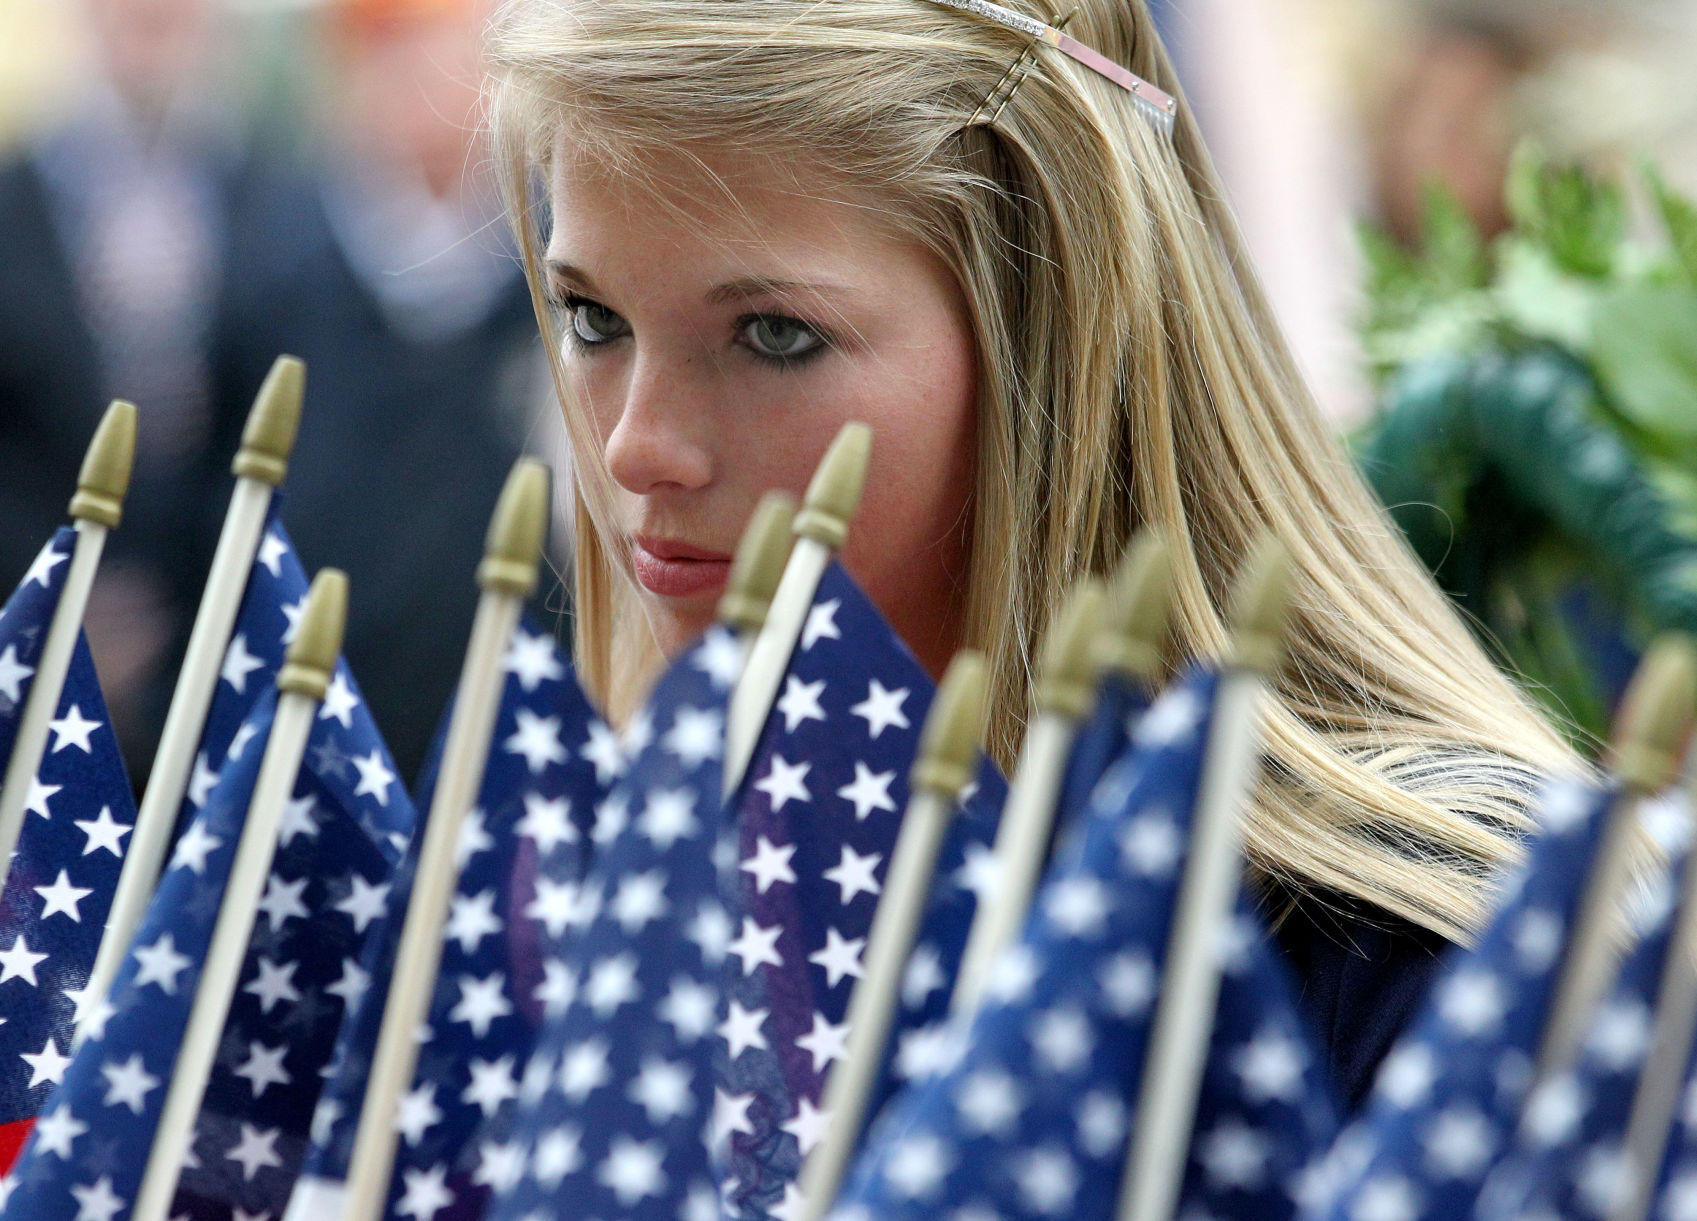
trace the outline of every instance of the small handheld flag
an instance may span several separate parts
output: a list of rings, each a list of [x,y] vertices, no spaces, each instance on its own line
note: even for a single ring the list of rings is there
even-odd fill
[[[927,718],[910,786],[912,793],[894,849],[884,889],[868,937],[864,976],[854,989],[848,1009],[846,1055],[830,1074],[824,1094],[824,1112],[830,1119],[822,1143],[805,1161],[800,1185],[805,1221],[817,1221],[835,1198],[865,1121],[867,1108],[885,1060],[889,1033],[900,1002],[901,982],[923,915],[942,841],[963,789],[971,782],[982,743],[986,708],[984,663],[981,654],[965,650],[954,657]]]
[[[68,1065],[74,1023],[134,818],[133,797],[86,642],[79,639],[70,661],[45,755],[31,779],[24,824],[0,904],[0,956],[13,965],[0,978],[0,1175],[10,1169],[45,1099]],[[6,756],[41,653],[75,539],[74,531],[63,527],[45,547],[0,615],[0,759]]]
[[[219,758],[230,742],[206,731],[221,678],[238,699],[226,699],[227,734],[242,722],[265,682],[256,676],[249,696],[243,637],[236,630],[238,615],[253,583],[256,553],[273,578],[278,577],[280,557],[287,544],[276,531],[262,547],[261,536],[274,520],[274,491],[283,480],[298,425],[304,385],[304,365],[286,355],[277,359],[261,388],[245,426],[241,447],[232,465],[236,482],[148,779],[131,848],[112,900],[111,917],[89,983],[90,997],[105,997],[153,894],[171,838],[187,816],[184,796],[207,792],[207,760]]]
[[[526,596],[534,589],[547,517],[547,470],[541,464],[523,458],[514,466],[496,508],[477,582],[482,589],[410,895],[381,1028],[373,1057],[348,1175],[347,1221],[380,1221],[394,1163],[396,1106],[411,1084],[418,1060],[414,1033],[425,1019],[441,961],[443,930],[455,890],[457,874],[456,848],[467,814],[481,786],[501,693],[502,664]]]
[[[866,425],[852,422],[843,427],[820,462],[811,481],[801,513],[794,518],[793,530],[796,540],[733,695],[726,732],[725,787],[727,799],[742,782],[762,728],[766,722],[798,638],[803,637],[814,594],[833,554],[842,547],[862,494],[872,438]]]
[[[359,967],[373,896],[388,884],[415,818],[350,672],[338,665],[310,727],[305,758],[285,803],[253,929],[222,1029],[189,1044],[184,1041],[196,989],[215,973],[203,967],[268,745],[278,703],[266,693],[234,736],[233,750],[182,837],[108,1002],[83,1017],[85,1034],[44,1117],[14,1172],[8,1221],[54,1221],[84,1211],[97,1216],[138,1215],[137,1197],[156,1137],[167,1087],[190,1051],[213,1056],[203,1104],[193,1123],[191,1144],[157,1163],[179,1178],[168,1216],[223,1221],[239,1215],[279,1215],[297,1172],[343,1006],[367,985]],[[279,606],[307,592],[294,552],[281,553],[275,598],[245,607],[242,629],[273,641],[285,622]]]

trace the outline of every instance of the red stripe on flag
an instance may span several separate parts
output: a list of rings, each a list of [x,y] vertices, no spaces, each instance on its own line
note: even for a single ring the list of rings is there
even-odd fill
[[[0,1174],[9,1173],[36,1122],[34,1118],[0,1125]]]

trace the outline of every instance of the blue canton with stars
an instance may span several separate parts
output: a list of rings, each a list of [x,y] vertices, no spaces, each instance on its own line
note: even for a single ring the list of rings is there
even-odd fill
[[[731,1120],[723,1184],[731,1216],[795,1216],[801,1161],[822,1135],[821,1096],[830,1066],[845,1056],[847,1008],[908,796],[908,776],[935,688],[923,668],[840,564],[832,564],[822,580],[737,800],[738,887],[731,908],[736,927],[723,972],[729,1011],[720,1050],[719,1082]],[[894,1089],[898,1078],[924,1062],[947,1006],[1007,787],[993,764],[981,757],[976,783],[949,830],[905,984],[891,1044],[896,1055],[873,1106]]]
[[[1533,1072],[1533,1059],[1547,1017],[1565,945],[1616,790],[1558,778],[1539,796],[1537,822],[1542,829],[1521,869],[1511,876],[1497,912],[1472,952],[1453,954],[1422,1012],[1382,1064],[1364,1114],[1339,1138],[1322,1175],[1316,1176],[1305,1217],[1336,1221],[1445,1221],[1469,1215],[1487,1175],[1501,1159],[1518,1124]]]
[[[368,983],[358,965],[363,937],[415,822],[411,803],[396,782],[393,765],[346,667],[340,663],[314,722],[306,755],[285,814],[273,869],[258,907],[258,916],[173,1209],[173,1217],[222,1221],[274,1216],[281,1210],[306,1149],[308,1128],[343,1009]],[[243,662],[243,680],[265,683],[248,718],[233,732],[221,772],[182,835],[117,979],[109,1006],[90,1017],[89,1038],[75,1055],[13,1174],[9,1220],[78,1217],[91,1221],[123,1221],[137,1190],[245,816],[275,710],[275,690]],[[274,657],[307,586],[297,558],[285,547],[271,596],[246,599],[236,637]]]
[[[85,638],[79,634],[41,762],[28,794],[25,818],[0,902],[0,1172],[8,1168],[33,1118],[67,1068],[77,998],[93,966],[135,811],[132,793]],[[43,549],[0,615],[0,769],[8,759],[76,538],[75,530],[64,527]]]
[[[1022,938],[994,966],[984,1009],[954,1043],[944,1068],[897,1097],[871,1131],[832,1216],[840,1221],[920,1217],[1113,1218],[1200,777],[1217,678],[1200,671],[1169,689],[1139,723],[1128,750],[1106,771],[1040,888]],[[1336,1134],[1336,1104],[1284,977],[1247,904],[1241,902],[1230,934],[1181,1206],[1184,1217],[1283,1218],[1294,1213],[1293,1183]]]
[[[732,933],[722,897],[722,751],[727,697],[741,667],[741,652],[731,635],[716,627],[668,669],[636,723],[629,770],[615,787],[582,895],[581,930],[556,942],[564,970],[522,1084],[511,1139],[511,1186],[490,1205],[491,1221],[574,1221],[615,1217],[641,1221],[714,1221],[720,1214],[708,1143],[736,1119],[714,1087],[714,1033],[724,1028],[719,975]]]
[[[563,961],[547,952],[546,941],[560,937],[575,914],[593,816],[622,765],[610,732],[594,711],[553,641],[528,621],[516,629],[503,665],[507,675],[476,808],[468,813],[459,841],[459,879],[444,934],[443,954],[413,1087],[402,1103],[388,1215],[430,1220],[481,1216],[490,1193],[508,1190],[523,1169],[514,1146],[489,1134],[509,1123],[519,1082],[545,1009],[570,989]],[[308,1174],[291,1200],[289,1216],[306,1220],[324,1215],[343,1186],[387,989],[379,983],[348,1018],[338,1045],[336,1078],[321,1102]],[[398,882],[373,944],[384,959],[377,978],[389,978],[409,890]],[[428,774],[415,803],[427,810],[435,776]],[[408,879],[416,856],[410,853],[403,869]]]
[[[1665,874],[1652,910],[1650,924],[1624,963],[1612,988],[1592,1018],[1574,1065],[1538,1085],[1529,1096],[1508,1156],[1498,1164],[1480,1194],[1476,1221],[1550,1221],[1563,1217],[1606,1219],[1612,1215],[1625,1181],[1624,1139],[1639,1076],[1651,1043],[1655,1006],[1672,934],[1674,907]],[[1430,1150],[1448,1150],[1451,1157],[1483,1159],[1491,1155],[1494,1134],[1461,1123],[1432,1138]]]

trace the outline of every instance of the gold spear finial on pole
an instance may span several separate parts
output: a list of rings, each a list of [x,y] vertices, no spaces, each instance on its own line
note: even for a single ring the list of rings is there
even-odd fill
[[[275,488],[283,482],[297,435],[303,404],[305,381],[305,364],[297,358],[282,354],[274,362],[256,397],[245,424],[240,448],[232,463],[232,472],[236,477],[252,479]]]
[[[791,549],[793,524],[797,514],[797,504],[793,497],[781,491],[772,491],[762,497],[741,537],[728,577],[726,589],[717,606],[717,620],[745,637],[757,633],[764,623]]]
[[[798,536],[815,540],[833,550],[840,549],[846,539],[848,527],[858,508],[863,492],[871,445],[871,429],[863,423],[850,422],[841,429],[819,464],[807,489],[802,510],[796,517],[793,529]]]
[[[1145,530],[1132,540],[1112,580],[1104,612],[1104,629],[1098,638],[1097,658],[1103,669],[1133,680],[1152,690],[1163,676],[1163,648],[1168,634],[1171,603],[1171,554],[1163,538],[1153,530]]]
[[[484,556],[477,571],[477,583],[484,592],[499,592],[522,598],[530,595],[536,589],[541,553],[546,532],[549,489],[549,470],[541,461],[522,457],[514,465],[502,489],[487,532]]]
[[[111,529],[119,525],[132,474],[137,434],[137,407],[131,402],[119,399],[112,401],[99,424],[87,450],[79,473],[78,487],[69,504],[69,515],[79,520],[94,522]]]

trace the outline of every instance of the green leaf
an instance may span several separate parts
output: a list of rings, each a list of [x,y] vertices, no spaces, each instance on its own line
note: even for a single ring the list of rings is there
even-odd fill
[[[1505,208],[1514,228],[1527,233],[1541,233],[1546,226],[1542,192],[1542,182],[1548,159],[1541,145],[1534,138],[1520,140],[1511,154],[1504,191]]]
[[[1697,443],[1697,292],[1683,286],[1639,284],[1618,286],[1599,299],[1594,316],[1591,354],[1595,372],[1612,403],[1626,418],[1672,448],[1685,448]]]
[[[1589,349],[1598,287],[1566,270],[1545,247],[1512,233],[1499,240],[1497,247],[1498,272],[1494,295],[1505,321],[1529,338],[1551,340],[1574,353],[1583,355]]]
[[[1697,286],[1697,205],[1673,191],[1654,167],[1646,165],[1644,173],[1671,243],[1673,256],[1686,281]]]
[[[1549,165],[1540,147],[1528,140],[1517,147],[1511,159],[1509,177],[1505,189],[1505,203],[1516,230],[1546,248],[1562,270],[1579,277],[1605,279],[1614,271],[1617,255],[1625,235],[1626,213],[1624,195],[1616,184],[1600,180],[1579,167]]]
[[[1488,273],[1485,245],[1470,215],[1451,189],[1439,179],[1427,179],[1423,189],[1423,239],[1421,255],[1424,282],[1432,293],[1445,295],[1484,287]]]

